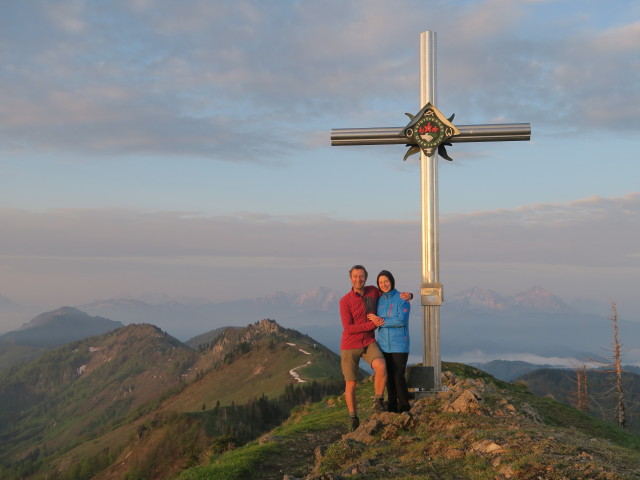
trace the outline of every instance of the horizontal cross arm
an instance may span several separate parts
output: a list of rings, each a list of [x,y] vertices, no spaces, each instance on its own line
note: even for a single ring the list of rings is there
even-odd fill
[[[455,125],[461,133],[451,138],[447,141],[453,143],[470,142],[515,141],[529,141],[531,134],[531,127],[529,123],[515,123],[511,124],[490,124],[468,125]],[[414,144],[413,140],[402,134],[405,127],[382,127],[374,128],[331,129],[331,146],[357,145]]]

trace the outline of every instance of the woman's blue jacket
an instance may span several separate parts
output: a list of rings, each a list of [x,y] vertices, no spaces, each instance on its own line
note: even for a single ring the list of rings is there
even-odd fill
[[[400,294],[395,288],[390,291],[382,294],[378,300],[377,315],[384,318],[385,323],[376,330],[376,339],[382,351],[388,353],[409,353],[410,339],[408,326],[410,310],[410,304],[400,298]]]

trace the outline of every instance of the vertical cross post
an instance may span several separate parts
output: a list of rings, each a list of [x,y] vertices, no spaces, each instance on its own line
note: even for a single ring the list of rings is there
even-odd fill
[[[439,250],[438,239],[439,235],[438,204],[438,153],[428,156],[421,150],[420,155],[421,172],[422,234],[422,274],[421,295],[423,330],[423,366],[433,368],[433,390],[441,390],[441,368],[439,340],[440,334],[440,305],[428,304],[437,302],[428,302],[431,293],[437,293],[439,287],[441,299],[441,286],[439,276]],[[437,105],[436,77],[437,73],[437,41],[436,32],[426,31],[420,34],[420,105],[432,104]],[[436,289],[430,292],[429,288]]]
[[[437,67],[436,63],[437,41],[435,32],[425,31],[420,34],[420,100],[422,108],[417,115],[410,115],[411,121],[404,127],[390,127],[333,129],[331,133],[331,144],[335,146],[364,145],[404,144],[410,147],[405,157],[420,150],[421,180],[422,241],[422,281],[420,289],[423,326],[423,366],[410,368],[407,383],[416,390],[416,396],[422,396],[441,390],[440,317],[440,307],[443,302],[443,289],[439,276],[439,257],[438,164],[439,152],[446,160],[450,160],[443,145],[466,142],[530,141],[531,128],[529,123],[465,125],[454,126],[451,122],[453,116],[447,120],[435,107]]]

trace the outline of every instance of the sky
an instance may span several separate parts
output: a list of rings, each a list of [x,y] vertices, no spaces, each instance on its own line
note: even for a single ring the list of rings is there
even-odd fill
[[[0,299],[43,311],[117,297],[201,298],[212,302],[274,295],[278,291],[304,292],[323,286],[346,292],[350,286],[346,272],[352,264],[364,263],[370,272],[391,269],[401,289],[418,292],[421,279],[420,198],[420,163],[417,155],[404,162],[404,145],[331,147],[331,128],[402,127],[419,108],[419,34],[428,29],[437,33],[437,107],[447,116],[455,112],[454,124],[531,123],[531,142],[459,143],[447,149],[454,162],[438,161],[440,278],[447,294],[478,286],[508,296],[538,285],[568,301],[579,298],[608,304],[613,298],[623,319],[640,321],[640,161],[640,2],[619,0],[612,9],[592,0],[397,0],[285,0],[277,2],[204,0],[0,1]],[[0,332],[15,328],[21,321],[1,318]]]

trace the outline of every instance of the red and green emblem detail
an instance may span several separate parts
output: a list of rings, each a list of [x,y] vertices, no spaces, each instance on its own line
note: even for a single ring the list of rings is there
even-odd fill
[[[451,137],[460,134],[459,130],[438,110],[428,102],[416,116],[410,115],[411,120],[404,130],[404,134],[410,141],[414,145],[421,150],[428,156],[432,156],[441,144],[446,143]]]
[[[446,128],[433,111],[427,111],[423,116],[413,127],[413,138],[416,144],[422,149],[431,149],[436,147],[446,139]]]

